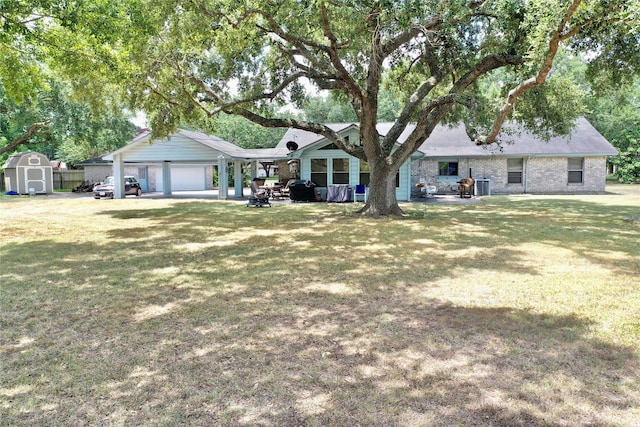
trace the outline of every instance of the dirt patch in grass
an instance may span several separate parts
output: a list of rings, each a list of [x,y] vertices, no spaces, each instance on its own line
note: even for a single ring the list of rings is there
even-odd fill
[[[600,198],[560,197],[487,198],[481,205],[406,205],[407,219],[370,221],[353,215],[353,205],[296,204],[258,210],[231,202],[127,199],[114,201],[25,199],[1,204],[3,237],[0,247],[0,425],[261,425],[265,426],[338,425],[632,425],[640,416],[640,355],[639,228],[623,219],[640,210],[640,198],[610,194]]]

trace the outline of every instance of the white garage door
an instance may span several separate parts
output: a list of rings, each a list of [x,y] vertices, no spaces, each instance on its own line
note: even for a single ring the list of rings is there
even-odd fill
[[[199,167],[189,167],[171,166],[171,187],[173,191],[206,190],[205,181],[205,168],[201,166]]]

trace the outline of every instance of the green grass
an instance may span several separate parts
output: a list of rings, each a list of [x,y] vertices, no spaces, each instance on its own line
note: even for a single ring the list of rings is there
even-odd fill
[[[624,220],[640,214],[640,187],[614,185],[605,196],[500,196],[485,198],[481,204],[405,204],[406,218],[371,220],[354,215],[353,204],[276,204],[271,208],[247,208],[243,203],[206,200],[132,198],[94,201],[90,196],[0,197],[0,425],[245,425],[249,426],[382,425],[406,426],[463,425],[635,425],[640,417],[640,222]]]

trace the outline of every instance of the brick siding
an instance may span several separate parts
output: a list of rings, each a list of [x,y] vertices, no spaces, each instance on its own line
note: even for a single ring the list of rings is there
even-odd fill
[[[583,167],[583,183],[568,183],[568,157],[540,157],[524,158],[523,165],[523,182],[519,184],[508,184],[507,179],[507,158],[462,158],[458,160],[459,178],[469,177],[470,172],[473,178],[485,178],[490,179],[491,194],[520,194],[525,193],[552,194],[603,193],[605,189],[607,168],[605,156],[599,157],[585,157]],[[421,159],[412,162],[411,176],[412,190],[414,196],[419,194],[416,184],[422,180],[437,187],[439,194],[452,194],[457,192],[451,188],[455,185],[455,180],[451,176],[444,180],[438,176],[438,159]]]

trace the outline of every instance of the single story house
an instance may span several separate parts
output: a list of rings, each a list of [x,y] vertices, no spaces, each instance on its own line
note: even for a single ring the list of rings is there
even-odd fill
[[[607,157],[618,155],[617,151],[585,118],[580,118],[570,135],[553,137],[548,141],[522,130],[513,131],[499,143],[486,146],[477,146],[468,138],[463,125],[451,127],[443,125],[438,126],[420,148],[400,170],[396,182],[396,195],[398,200],[408,200],[420,194],[418,182],[436,186],[438,193],[453,193],[457,191],[456,182],[463,178],[472,177],[482,186],[475,193],[492,194],[544,193],[550,194],[601,193],[605,191]],[[292,141],[297,149],[290,153],[290,158],[299,162],[299,171],[302,179],[309,179],[321,187],[338,184],[368,184],[368,164],[345,153],[324,137],[305,131],[290,129],[275,147],[283,151]],[[359,139],[358,125],[348,123],[327,125],[354,143]],[[379,123],[378,132],[383,136],[390,130],[393,123]],[[397,142],[402,143],[412,129],[407,129]]]
[[[575,127],[569,135],[552,137],[547,141],[526,131],[514,129],[501,139],[501,143],[487,146],[478,146],[470,142],[463,126],[451,127],[441,126],[436,128],[430,137],[419,149],[424,156],[412,163],[412,183],[423,181],[436,185],[439,192],[445,192],[452,184],[464,177],[472,177],[484,183],[484,194],[510,194],[533,193],[555,194],[604,193],[607,171],[607,157],[617,155],[618,151],[584,118],[578,118]]]
[[[605,191],[607,157],[617,155],[617,151],[585,118],[580,118],[570,135],[552,138],[547,141],[521,130],[511,131],[500,143],[487,146],[477,146],[469,140],[463,126],[438,126],[420,148],[399,170],[396,181],[396,196],[399,201],[407,201],[420,194],[419,183],[435,186],[438,193],[454,193],[457,180],[472,176],[477,182],[476,194],[560,193],[601,193]],[[322,192],[332,185],[369,185],[369,169],[367,164],[339,149],[323,136],[296,129],[289,129],[273,149],[243,149],[217,137],[194,131],[180,130],[166,139],[152,140],[149,131],[143,131],[124,147],[100,158],[84,162],[87,180],[101,180],[107,175],[121,176],[134,175],[142,182],[144,191],[161,191],[167,196],[174,190],[204,190],[212,188],[214,168],[219,172],[219,198],[227,198],[229,184],[227,180],[228,168],[233,168],[234,197],[243,197],[243,167],[250,166],[252,178],[257,176],[258,162],[268,160],[277,163],[281,182],[293,178],[313,181]],[[327,124],[351,142],[358,143],[359,131],[357,124],[349,123]],[[392,123],[379,123],[378,132],[383,136],[390,130]],[[402,143],[412,129],[406,129],[397,142]]]
[[[282,138],[275,149],[283,150],[296,147],[290,151],[287,163],[295,162],[300,178],[304,180],[312,180],[321,191],[332,185],[347,185],[354,187],[359,184],[369,185],[369,168],[367,163],[349,155],[324,137],[310,132],[297,129],[289,129]],[[399,170],[396,180],[396,196],[398,200],[409,200],[411,196],[411,162],[406,162]],[[352,143],[359,144],[359,129],[357,125],[352,123],[337,123],[326,125]],[[382,134],[391,127],[389,123],[381,123],[378,127],[378,131]],[[418,159],[422,157],[422,153],[418,152],[413,154],[412,159]],[[286,169],[282,164],[278,170]]]

